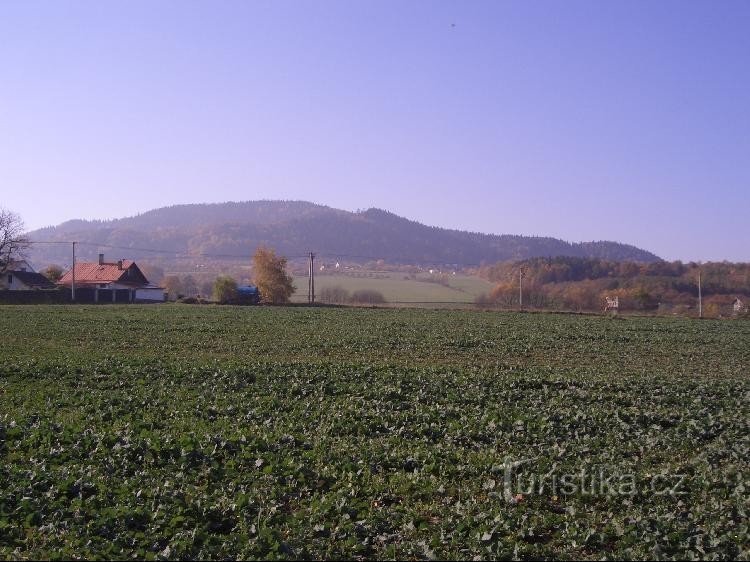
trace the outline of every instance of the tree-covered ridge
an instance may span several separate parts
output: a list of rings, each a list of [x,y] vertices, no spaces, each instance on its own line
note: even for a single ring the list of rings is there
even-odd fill
[[[84,243],[80,249],[81,259],[93,259],[99,251],[95,244],[126,247],[130,259],[153,258],[155,254],[141,249],[162,249],[166,258],[170,253],[248,255],[248,260],[257,246],[274,247],[281,255],[292,256],[311,250],[324,254],[348,256],[357,259],[381,259],[394,263],[455,264],[459,266],[477,266],[484,263],[541,256],[573,256],[649,262],[659,260],[654,254],[629,245],[612,242],[571,243],[550,237],[484,234],[427,226],[379,209],[351,212],[301,201],[250,201],[215,204],[179,205],[158,209],[132,217],[108,221],[71,221],[30,233],[32,240],[77,240]],[[39,246],[34,249],[33,259],[40,263],[65,262],[68,252],[65,247]]]
[[[711,262],[702,264],[664,261],[644,263],[588,258],[566,257],[548,257],[501,263],[481,268],[480,275],[498,284],[488,298],[491,302],[508,304],[517,303],[519,271],[522,276],[526,304],[530,306],[590,309],[599,309],[605,296],[618,297],[624,308],[645,310],[668,306],[695,307],[698,294],[698,279],[700,274],[702,296],[705,300],[707,314],[717,315],[728,312],[735,299],[750,301],[750,263]]]

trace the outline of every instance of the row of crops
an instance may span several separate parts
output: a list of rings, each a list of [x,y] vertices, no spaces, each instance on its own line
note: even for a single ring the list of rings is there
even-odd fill
[[[0,372],[0,558],[418,558],[748,558],[750,431],[750,323],[415,310],[195,307],[174,305],[159,307],[3,307],[0,325],[4,333]]]

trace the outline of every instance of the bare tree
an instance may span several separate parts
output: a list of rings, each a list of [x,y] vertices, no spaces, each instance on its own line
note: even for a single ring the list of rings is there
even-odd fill
[[[195,297],[199,292],[198,285],[195,279],[192,275],[187,275],[182,278],[182,291],[185,296],[190,297]]]
[[[183,286],[182,281],[179,276],[175,275],[167,275],[162,279],[162,283],[164,287],[167,291],[169,295],[169,300],[175,300],[182,296],[183,292]]]
[[[61,267],[55,264],[49,264],[45,269],[40,272],[43,275],[49,280],[54,283],[56,283],[62,277],[65,272]]]
[[[5,272],[13,261],[25,258],[25,252],[31,244],[28,239],[24,234],[24,224],[20,216],[10,211],[0,208],[0,273]]]

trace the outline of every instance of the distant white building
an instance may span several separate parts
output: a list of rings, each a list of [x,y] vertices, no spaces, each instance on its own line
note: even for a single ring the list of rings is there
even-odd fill
[[[44,276],[34,271],[33,267],[25,260],[19,260],[10,263],[7,269],[0,277],[0,289],[7,290],[29,290],[54,289],[55,285]]]
[[[605,299],[605,303],[604,312],[609,311],[607,310],[619,311],[619,296],[616,296],[613,298],[606,296]]]

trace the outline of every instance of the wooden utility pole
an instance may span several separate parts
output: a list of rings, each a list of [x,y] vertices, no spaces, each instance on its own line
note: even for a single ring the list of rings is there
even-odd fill
[[[519,267],[519,308],[521,309],[523,308],[522,289],[523,267]]]
[[[308,292],[308,301],[310,304],[314,304],[315,300],[314,269],[314,261],[315,255],[312,251],[309,254],[309,269]]]
[[[702,307],[702,296],[701,275],[701,271],[699,268],[698,275],[698,290],[699,318],[703,318]]]
[[[72,244],[72,277],[71,294],[71,298],[74,303],[76,299],[76,295],[75,293],[76,289],[75,276],[75,265],[76,261],[75,252],[75,247],[77,242],[73,241]]]

